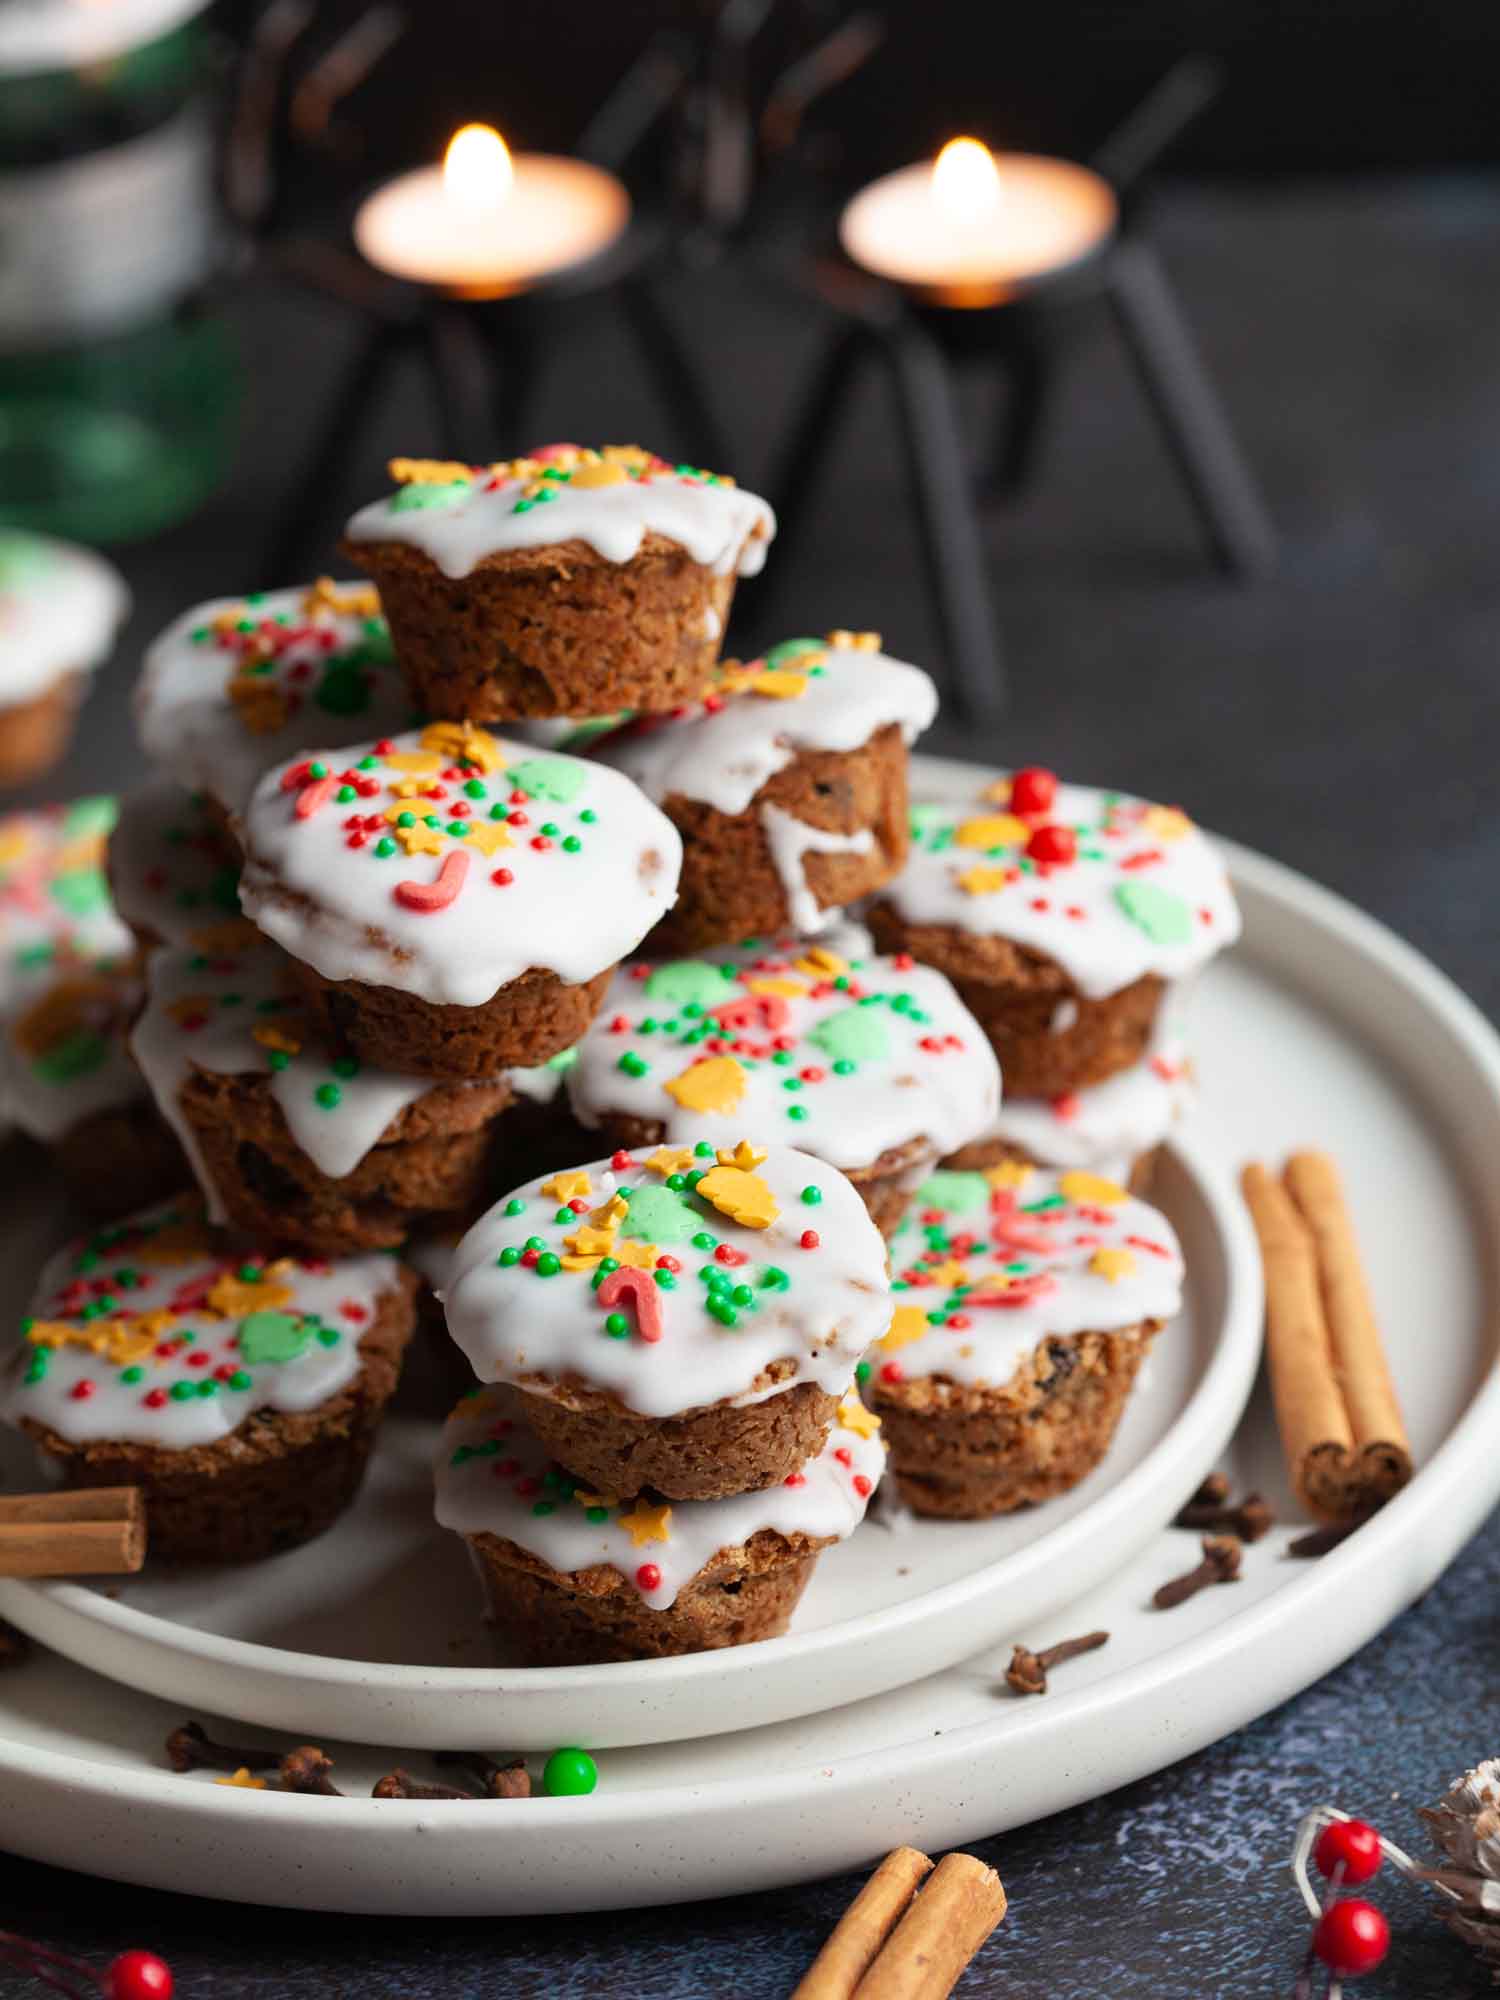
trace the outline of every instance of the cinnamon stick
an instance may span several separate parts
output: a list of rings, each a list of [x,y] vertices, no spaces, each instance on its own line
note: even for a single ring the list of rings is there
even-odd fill
[[[0,1576],[13,1577],[118,1574],[140,1571],[146,1555],[146,1524],[143,1497],[139,1487],[69,1489],[53,1493],[0,1496]]]
[[[860,1891],[793,1992],[790,2000],[848,2000],[912,1901],[917,1888],[934,1867],[929,1857],[910,1847],[900,1847],[888,1855]]]
[[[1285,1186],[1256,1162],[1244,1168],[1241,1185],[1261,1246],[1266,1288],[1267,1358],[1277,1422],[1293,1488],[1302,1504],[1319,1520],[1340,1521],[1358,1517],[1391,1496],[1410,1477],[1411,1460],[1333,1163],[1325,1155],[1294,1155]],[[1340,1318],[1337,1335],[1330,1320],[1331,1305]]]
[[[853,2000],[944,2000],[969,1962],[1006,1913],[1007,1898],[997,1873],[972,1855],[952,1853],[942,1859],[854,1991]]]

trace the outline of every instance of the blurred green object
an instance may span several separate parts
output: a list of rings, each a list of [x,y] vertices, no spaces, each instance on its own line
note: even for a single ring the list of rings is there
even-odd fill
[[[151,535],[193,510],[226,472],[238,422],[239,369],[232,341],[208,293],[220,257],[221,229],[214,196],[213,43],[202,0],[5,0],[0,7],[0,522],[97,542]]]

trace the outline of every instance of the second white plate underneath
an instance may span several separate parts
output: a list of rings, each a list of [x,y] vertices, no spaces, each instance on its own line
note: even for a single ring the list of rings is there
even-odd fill
[[[1156,1195],[1182,1235],[1191,1275],[1187,1310],[1156,1343],[1107,1462],[1072,1494],[1045,1509],[983,1523],[927,1522],[883,1511],[823,1558],[787,1638],[679,1659],[571,1668],[498,1668],[462,1543],[436,1528],[430,1511],[434,1423],[404,1416],[387,1423],[361,1499],[332,1531],[307,1547],[246,1570],[156,1571],[107,1588],[71,1583],[0,1585],[0,1610],[27,1631],[85,1665],[158,1695],[299,1735],[353,1736],[436,1749],[500,1740],[524,1750],[577,1741],[600,1747],[682,1740],[804,1716],[890,1689],[942,1668],[1102,1581],[1157,1531],[1218,1456],[1243,1410],[1256,1366],[1261,1312],[1258,1263],[1237,1203],[1194,1147],[1181,1147],[1164,1162]]]

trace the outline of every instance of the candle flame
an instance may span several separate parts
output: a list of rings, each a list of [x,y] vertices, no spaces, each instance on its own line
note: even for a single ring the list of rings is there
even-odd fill
[[[968,136],[947,141],[932,166],[931,184],[934,203],[946,219],[957,224],[975,224],[988,219],[998,204],[1001,191],[1000,176],[994,156],[985,144]]]
[[[503,204],[510,193],[515,173],[509,150],[499,132],[487,125],[474,123],[459,129],[448,144],[443,163],[443,179],[446,192],[466,207],[491,210]]]

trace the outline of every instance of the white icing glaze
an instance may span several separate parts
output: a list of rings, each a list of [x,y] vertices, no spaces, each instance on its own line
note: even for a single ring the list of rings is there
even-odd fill
[[[440,1525],[463,1534],[489,1533],[513,1542],[561,1574],[575,1574],[596,1564],[612,1567],[634,1587],[650,1610],[664,1611],[720,1550],[741,1547],[761,1530],[843,1541],[859,1526],[884,1467],[885,1451],[867,1413],[851,1408],[856,1430],[836,1422],[822,1450],[788,1480],[760,1491],[707,1501],[674,1501],[662,1516],[649,1499],[607,1506],[587,1504],[604,1499],[558,1470],[526,1428],[496,1415],[482,1388],[462,1399],[446,1422],[435,1463],[436,1517]]]
[[[942,1172],[922,1185],[890,1244],[895,1319],[871,1358],[879,1380],[941,1375],[960,1384],[1002,1386],[1041,1340],[1089,1331],[1117,1331],[1149,1318],[1168,1320],[1180,1310],[1183,1261],[1176,1237],[1165,1216],[1100,1177],[1003,1166],[987,1174]],[[947,1316],[944,1324],[932,1324],[933,1313]]]
[[[662,1122],[668,1144],[730,1144],[741,1135],[765,1145],[789,1141],[843,1171],[868,1167],[885,1151],[920,1139],[930,1142],[924,1166],[980,1136],[1000,1113],[1000,1072],[990,1043],[944,975],[906,959],[842,957],[821,941],[624,968],[616,973],[603,1007],[583,1039],[566,1084],[579,1121],[596,1127],[614,1114]],[[728,1057],[739,1070],[744,1094],[723,1109],[695,1109],[678,1102],[667,1087],[704,1056]]]
[[[377,1143],[398,1114],[433,1088],[430,1079],[381,1071],[347,1058],[333,1059],[313,1042],[304,1045],[304,1025],[288,988],[284,963],[274,948],[254,934],[243,950],[212,955],[172,946],[151,952],[146,969],[147,1000],[129,1043],[161,1114],[179,1138],[216,1222],[225,1219],[223,1204],[181,1103],[182,1088],[194,1068],[217,1074],[269,1073],[271,1090],[296,1144],[323,1174],[335,1180],[350,1174]],[[257,1039],[257,1030],[295,1045],[291,1050]]]
[[[868,853],[874,848],[874,837],[868,828],[851,835],[842,835],[807,825],[768,801],[759,810],[770,855],[786,898],[788,923],[796,930],[816,932],[825,913],[808,881],[803,859],[807,854]]]
[[[676,828],[621,774],[579,759],[536,752],[476,730],[463,739],[477,764],[450,763],[466,725],[438,724],[385,742],[310,755],[312,763],[367,788],[346,802],[329,792],[314,812],[301,816],[324,781],[307,776],[307,761],[267,774],[253,794],[244,827],[247,859],[239,890],[245,911],[282,947],[332,980],[359,979],[409,992],[433,1002],[480,1006],[530,967],[541,967],[576,985],[593,977],[632,950],[675,898],[682,844]],[[456,871],[460,886],[443,907],[413,908],[404,898],[426,894]]]
[[[1004,804],[918,804],[912,809],[912,844],[906,868],[879,893],[908,923],[952,927],[970,934],[1005,938],[1056,960],[1083,995],[1100,999],[1149,974],[1180,980],[1238,938],[1240,920],[1223,864],[1210,842],[1180,814],[1121,794],[1064,784],[1047,814],[1009,826]],[[1076,830],[1077,859],[1064,865],[1028,859],[1021,837],[1044,823]],[[986,843],[987,826],[1003,836]]]
[[[127,958],[133,947],[131,936],[114,912],[103,867],[106,839],[115,817],[115,801],[102,796],[0,817],[0,1013],[9,1013],[49,985],[63,968]]]
[[[140,1000],[140,982],[133,971],[121,965],[63,974],[5,1025],[0,1044],[0,1097],[17,1126],[42,1142],[53,1143],[89,1117],[143,1102],[145,1085],[127,1047],[128,1030]]]
[[[567,1075],[577,1061],[577,1047],[561,1051],[547,1062],[538,1066],[511,1069],[505,1073],[515,1094],[537,1104],[545,1105],[554,1103]]]
[[[779,1212],[764,1230],[736,1223],[691,1189],[671,1190],[660,1172],[638,1163],[614,1171],[607,1161],[589,1165],[585,1212],[559,1223],[559,1196],[541,1192],[555,1177],[532,1182],[492,1208],[463,1239],[445,1301],[449,1330],[482,1381],[517,1382],[531,1394],[552,1395],[565,1377],[583,1379],[646,1417],[663,1417],[722,1401],[751,1402],[811,1380],[835,1395],[847,1389],[862,1353],[890,1319],[884,1244],[856,1191],[840,1174],[802,1152],[777,1146],[757,1169]],[[653,1288],[662,1334],[655,1342],[640,1337],[635,1306],[627,1301],[616,1308],[627,1330],[614,1338],[593,1286],[599,1261],[545,1275],[519,1261],[500,1264],[500,1254],[538,1240],[545,1256],[568,1256],[566,1241],[619,1190],[642,1206],[618,1228],[611,1256],[639,1258],[650,1268],[665,1254],[680,1265],[669,1288]],[[709,1272],[750,1289],[752,1300],[738,1303],[708,1287]],[[753,1387],[764,1369],[783,1359],[795,1366],[770,1391]],[[647,1244],[628,1233],[650,1214],[653,1234]],[[687,1162],[687,1171],[716,1166],[712,1152]],[[706,1309],[718,1297],[729,1324]],[[811,1229],[818,1244],[803,1249],[800,1238]],[[802,1199],[805,1188],[820,1192],[816,1203]]]
[[[1006,1099],[985,1136],[1023,1148],[1029,1157],[1043,1165],[1058,1168],[1087,1168],[1109,1179],[1126,1180],[1134,1161],[1163,1142],[1192,1095],[1192,1082],[1185,1044],[1171,1036],[1154,1038],[1151,1050],[1143,1060],[1097,1086],[1056,1099]]]
[[[130,600],[122,578],[112,565],[90,550],[71,543],[9,529],[0,529],[0,709],[36,698],[68,674],[93,670],[112,650],[118,629],[128,615]]]
[[[457,1247],[463,1233],[460,1228],[438,1232],[422,1232],[408,1239],[401,1252],[403,1262],[418,1272],[436,1297],[440,1298],[452,1271]]]
[[[205,1233],[197,1203],[179,1197],[70,1245],[49,1262],[39,1282],[33,1313],[37,1323],[71,1326],[86,1344],[38,1345],[22,1335],[0,1391],[0,1415],[13,1424],[29,1417],[76,1443],[106,1438],[182,1450],[226,1438],[257,1409],[312,1411],[342,1389],[360,1367],[358,1344],[400,1267],[380,1254],[338,1260],[263,1259],[232,1238]],[[238,1272],[255,1264],[263,1270],[257,1282],[236,1282]],[[86,1320],[83,1308],[112,1302]],[[214,1306],[207,1297],[227,1277]],[[142,1315],[171,1315],[142,1326]]]
[[[703,702],[657,717],[638,718],[596,747],[593,754],[627,773],[658,804],[673,794],[701,802],[728,816],[744,811],[767,781],[804,752],[850,752],[862,747],[881,728],[897,726],[908,746],[934,721],[937,693],[929,677],[916,667],[874,651],[827,645],[810,639],[790,641],[743,667],[730,663],[720,670],[720,688]],[[757,683],[803,690],[780,697],[755,693]]]
[[[371,585],[300,586],[200,603],[176,619],[149,647],[134,697],[138,733],[146,753],[188,789],[205,791],[229,812],[241,812],[261,774],[319,742],[334,748],[371,739],[410,722],[412,711]]]
[[[223,860],[224,836],[203,800],[189,795],[171,780],[157,780],[121,800],[118,818],[109,840],[108,870],[115,907],[121,918],[135,929],[170,943],[213,942],[237,920],[249,931],[241,916],[238,894],[238,867]]]
[[[505,477],[509,467],[477,468],[477,477],[434,485],[410,485],[354,514],[345,534],[353,542],[397,542],[420,549],[449,578],[465,577],[487,555],[581,541],[608,562],[623,564],[636,557],[647,534],[657,534],[681,546],[694,562],[723,574],[756,575],[776,526],[770,506],[755,495],[700,471],[684,476],[666,462],[649,456],[641,474],[608,485],[582,486],[563,479],[539,481],[533,473]],[[549,495],[544,501],[525,497],[538,485]],[[539,459],[569,448],[547,446],[534,456]]]

